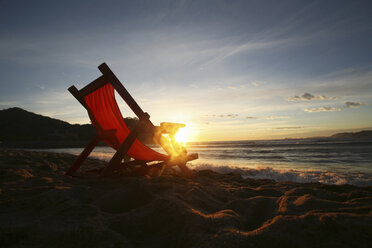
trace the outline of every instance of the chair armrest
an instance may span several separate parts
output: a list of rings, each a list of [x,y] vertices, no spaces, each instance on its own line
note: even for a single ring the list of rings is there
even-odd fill
[[[170,134],[174,134],[178,132],[179,128],[182,128],[186,126],[185,124],[178,123],[162,122],[159,127],[157,127],[160,131],[161,133]]]
[[[188,154],[187,157],[187,161],[190,161],[198,159],[198,153],[190,153],[192,154]]]

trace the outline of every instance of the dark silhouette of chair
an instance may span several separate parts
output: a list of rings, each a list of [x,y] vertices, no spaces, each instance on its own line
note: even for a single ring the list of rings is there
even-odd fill
[[[190,176],[191,172],[186,165],[187,162],[198,158],[198,154],[187,154],[186,149],[175,141],[174,136],[180,127],[184,127],[184,124],[170,123],[163,123],[159,126],[154,126],[150,119],[149,114],[143,111],[107,65],[104,63],[97,68],[104,74],[80,90],[73,86],[68,89],[73,96],[86,108],[91,121],[97,132],[96,136],[92,140],[79,156],[75,162],[69,169],[66,174],[71,175],[76,175],[78,170],[97,144],[102,140],[116,151],[106,167],[95,171],[104,176],[108,176],[117,174],[138,175],[146,174],[151,169],[156,170],[159,176],[165,168],[169,167],[178,166],[185,175]],[[139,119],[134,128],[130,129],[125,122],[115,99],[115,90],[124,100],[136,115]],[[157,152],[148,147],[138,140],[138,136],[143,133],[153,136],[155,142],[159,143],[168,154],[166,155]],[[124,157],[129,157],[134,160],[123,162]]]

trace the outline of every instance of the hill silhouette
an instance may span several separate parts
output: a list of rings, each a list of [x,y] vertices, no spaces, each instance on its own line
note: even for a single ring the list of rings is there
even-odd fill
[[[0,111],[0,145],[7,147],[32,148],[46,148],[69,147],[83,147],[93,138],[96,133],[95,128],[90,124],[78,125],[80,124],[71,124],[64,121],[33,113],[17,107],[1,110]],[[131,127],[137,122],[137,119],[133,118],[124,118],[129,127]]]
[[[368,139],[372,138],[372,130],[363,130],[365,131],[355,132],[350,132],[338,133],[331,136],[331,138],[344,138],[342,139],[351,138],[368,138]]]

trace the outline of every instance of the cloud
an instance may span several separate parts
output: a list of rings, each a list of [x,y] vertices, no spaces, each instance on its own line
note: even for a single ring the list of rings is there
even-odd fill
[[[260,81],[256,80],[250,83],[252,84],[252,85],[256,87],[260,86],[261,85],[267,83],[264,81]]]
[[[149,100],[150,99],[144,98],[135,98],[140,102],[148,102]]]
[[[338,111],[342,110],[340,108],[332,107],[321,107],[317,108],[308,108],[304,109],[304,111],[309,112],[329,112]]]
[[[239,116],[238,114],[224,114],[218,115],[212,114],[214,115],[205,115],[208,117],[212,117],[227,118],[235,118]]]
[[[224,118],[225,117],[230,118],[234,118],[238,117],[238,114],[228,114],[226,115],[221,115],[218,117]]]
[[[263,117],[263,119],[270,120],[283,119],[287,119],[290,117],[288,116],[266,116],[268,117]]]
[[[363,103],[361,102],[352,102],[348,101],[344,103],[346,108],[357,108],[366,104]]]
[[[298,126],[290,126],[286,127],[280,127],[274,128],[279,130],[286,129],[300,129],[304,127]]]
[[[244,117],[247,119],[260,119],[271,120],[284,119],[288,119],[291,117],[287,116],[273,116],[259,117],[249,116]]]
[[[300,96],[297,95],[292,97],[288,98],[288,101],[304,101],[321,100],[335,100],[338,98],[336,97],[330,97],[323,95],[315,95],[315,96],[309,93],[305,93]]]
[[[17,101],[5,101],[1,102],[0,100],[0,110],[3,109],[4,109],[17,106],[21,105],[21,102]]]

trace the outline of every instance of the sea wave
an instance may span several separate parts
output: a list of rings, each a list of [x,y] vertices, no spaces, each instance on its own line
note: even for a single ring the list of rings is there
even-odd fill
[[[221,173],[228,173],[232,172],[239,173],[243,178],[262,179],[270,179],[281,182],[293,182],[304,183],[317,182],[337,185],[348,184],[358,186],[372,186],[372,180],[371,157],[369,153],[370,147],[358,147],[353,150],[347,150],[334,149],[330,151],[322,149],[316,152],[308,149],[300,152],[294,152],[288,151],[282,152],[277,149],[263,150],[259,150],[248,152],[244,150],[229,149],[227,148],[222,152],[212,152],[207,150],[198,151],[199,155],[199,160],[190,162],[189,167],[198,170],[209,169]],[[92,153],[90,157],[105,161],[109,161],[115,152],[110,148],[106,147],[99,147]],[[70,149],[32,149],[35,150],[62,153],[68,153],[78,155],[83,149],[72,148]]]
[[[243,178],[260,179],[271,179],[280,182],[284,182],[291,181],[289,182],[308,183],[319,182],[319,183],[339,185],[348,184],[358,186],[372,186],[372,173],[360,172],[342,172],[336,171],[304,170],[304,171],[289,169],[290,170],[267,167],[261,167],[253,168],[245,167],[227,166],[207,164],[200,164],[196,165],[190,165],[190,167],[196,170],[205,170],[207,169],[221,173],[239,173]]]
[[[372,186],[372,173],[353,171],[334,171],[307,169],[300,170],[292,169],[275,168],[268,166],[259,166],[249,167],[229,165],[220,165],[212,163],[189,163],[190,168],[197,170],[203,170],[207,169],[221,173],[229,173],[233,172],[238,173],[244,178],[259,179],[269,179],[281,182],[288,182],[308,183],[317,182],[327,184],[339,185],[348,184],[358,186]],[[108,161],[112,157],[112,153],[100,152],[95,152],[92,157],[102,160]]]

